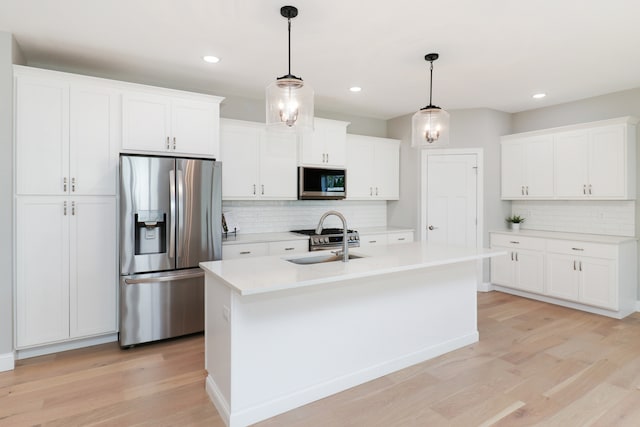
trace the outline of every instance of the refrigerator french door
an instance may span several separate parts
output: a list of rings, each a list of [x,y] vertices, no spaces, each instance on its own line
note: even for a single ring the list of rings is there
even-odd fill
[[[199,262],[221,259],[221,164],[213,160],[129,155],[120,155],[120,323],[119,343],[123,347],[197,332],[204,330],[204,273],[198,266]]]

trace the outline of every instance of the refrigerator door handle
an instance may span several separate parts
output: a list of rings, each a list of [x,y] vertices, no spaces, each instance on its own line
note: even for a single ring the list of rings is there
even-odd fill
[[[176,211],[175,198],[176,194],[175,181],[175,170],[170,170],[169,173],[170,201],[170,218],[171,222],[170,224],[169,253],[169,258],[174,258],[175,254],[175,229]]]
[[[157,277],[135,278],[125,278],[124,280],[125,284],[137,284],[150,283],[165,282],[179,280],[194,278],[203,277],[205,272],[201,270],[196,272],[178,275],[170,275]]]
[[[182,257],[183,247],[183,241],[185,236],[184,231],[184,220],[185,216],[184,205],[184,174],[181,169],[177,169],[177,180],[176,178],[177,187],[178,219],[177,225],[178,229],[177,252],[177,257],[180,258]]]

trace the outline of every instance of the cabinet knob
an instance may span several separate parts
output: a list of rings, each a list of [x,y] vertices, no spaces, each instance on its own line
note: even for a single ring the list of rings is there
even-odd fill
[[[173,150],[176,150],[176,137],[173,137]]]
[[[75,192],[76,185],[76,181],[75,177],[72,177],[71,182],[71,191],[74,192]]]
[[[168,135],[166,139],[166,145],[167,143],[166,148],[168,150],[170,150],[170,138]]]

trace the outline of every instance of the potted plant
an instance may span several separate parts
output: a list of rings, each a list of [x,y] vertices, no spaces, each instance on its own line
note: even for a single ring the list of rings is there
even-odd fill
[[[518,231],[520,228],[520,224],[524,222],[525,220],[526,219],[518,215],[512,215],[508,217],[507,216],[506,220],[510,225],[510,226],[513,231]]]

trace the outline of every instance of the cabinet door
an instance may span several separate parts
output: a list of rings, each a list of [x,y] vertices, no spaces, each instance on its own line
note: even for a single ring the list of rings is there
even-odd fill
[[[510,248],[495,246],[492,249],[508,251],[506,255],[492,257],[490,262],[491,264],[491,282],[498,285],[508,286],[510,287],[514,285],[515,281],[514,271],[515,267],[514,265],[515,259],[513,252]]]
[[[15,132],[16,142],[16,188],[18,194],[28,195],[62,195],[67,193],[69,189],[69,87],[67,83],[21,76],[16,78],[16,98],[15,102],[16,126]]]
[[[172,151],[188,154],[195,154],[216,157],[219,155],[219,144],[216,144],[217,140],[219,113],[219,105],[216,103],[212,103],[190,100],[186,100],[174,99],[171,104],[171,145]]]
[[[615,310],[619,309],[618,308],[616,268],[616,263],[614,260],[593,258],[582,258],[578,261],[581,281],[579,301],[587,304]]]
[[[114,91],[98,87],[80,86],[71,88],[70,115],[70,148],[69,152],[70,174],[69,190],[71,194],[86,195],[116,195],[118,137],[116,128],[118,95]]]
[[[122,119],[123,133],[122,148],[127,149],[149,151],[173,151],[173,142],[170,138],[170,99],[167,97],[142,93],[124,93],[122,101]]]
[[[524,173],[525,169],[524,156],[524,146],[519,143],[503,143],[501,147],[501,195],[503,199],[519,199],[524,198],[524,190],[525,182]]]
[[[514,255],[515,267],[515,287],[529,292],[544,293],[544,258],[543,253],[534,251],[521,250],[517,250]]]
[[[390,142],[379,141],[375,143],[375,159],[373,171],[372,170],[375,185],[373,193],[377,198],[387,200],[399,200],[399,145]]]
[[[318,128],[316,123],[316,130],[306,132],[301,135],[300,150],[300,157],[301,163],[306,165],[327,166],[324,142],[324,132]]]
[[[94,335],[116,331],[116,293],[118,280],[116,254],[116,220],[117,216],[115,198],[111,197],[91,198],[71,198],[70,223],[70,285],[69,330],[71,338]]]
[[[323,137],[326,156],[326,165],[332,167],[344,167],[346,163],[346,128],[341,125],[332,125],[325,128]]]
[[[528,139],[524,146],[524,162],[526,163],[525,190],[525,197],[552,198],[554,194],[554,164],[553,160],[554,156],[553,140],[551,136]]]
[[[297,138],[295,134],[275,131],[265,131],[262,136],[260,144],[260,150],[259,169],[260,173],[259,186],[259,197],[263,199],[297,200]]]
[[[624,126],[622,125],[617,125],[597,129],[590,132],[589,171],[589,185],[588,190],[589,196],[598,197],[605,197],[624,198],[626,194],[625,180],[626,176],[626,157],[625,148],[626,144]]]
[[[559,134],[555,140],[555,160],[556,197],[581,198],[587,197],[588,171],[588,133],[585,131]]]
[[[222,199],[232,200],[255,199],[258,193],[258,161],[261,132],[261,128],[252,126],[243,126],[222,121],[221,128],[221,157],[223,165],[222,172]]]
[[[548,254],[546,259],[547,261],[547,287],[546,292],[548,295],[573,301],[578,301],[579,295],[579,283],[578,260],[573,256],[558,254]]]
[[[374,174],[375,148],[368,138],[357,135],[347,135],[347,198],[355,200],[368,200],[374,198]]]
[[[62,340],[69,337],[69,244],[68,234],[70,207],[64,207],[65,198],[37,197],[18,197],[17,202],[16,215],[16,303],[16,311],[17,347],[20,348]]]

